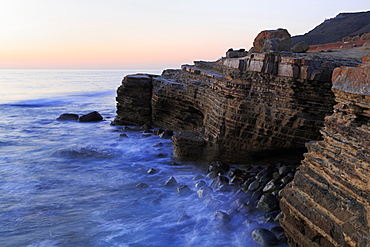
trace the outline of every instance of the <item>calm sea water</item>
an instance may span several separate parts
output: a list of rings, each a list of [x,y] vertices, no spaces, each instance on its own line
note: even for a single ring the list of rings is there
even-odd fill
[[[217,208],[197,198],[192,178],[200,174],[205,174],[204,165],[184,163],[173,165],[171,141],[167,139],[160,139],[155,135],[143,138],[141,130],[123,132],[123,127],[109,125],[115,114],[115,102],[116,90],[125,74],[131,74],[139,71],[15,70],[0,70],[0,246],[183,246],[255,246],[250,237],[251,231],[258,227],[271,226],[260,222],[256,216],[245,216],[233,219],[233,227],[222,228],[214,217],[216,210],[227,211],[231,209],[224,203],[229,195],[221,196]],[[87,114],[92,111],[97,111],[107,120],[96,123],[82,123],[71,121],[55,121],[61,113]],[[163,187],[164,182],[173,176],[179,184],[186,185],[195,192],[179,197],[174,188]],[[146,174],[149,168],[157,169],[157,173],[152,175]],[[136,188],[138,183],[146,183],[149,188]],[[121,133],[126,133],[128,138],[119,137]],[[147,71],[158,75],[161,71]],[[187,215],[186,220],[182,221],[183,215]]]

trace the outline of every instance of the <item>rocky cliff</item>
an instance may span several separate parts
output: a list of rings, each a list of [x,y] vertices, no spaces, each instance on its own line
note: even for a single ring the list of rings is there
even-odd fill
[[[291,246],[370,246],[370,128],[370,66],[369,62],[370,56],[364,59],[364,65],[356,68],[342,67],[334,70],[333,79],[333,90],[337,103],[334,107],[334,113],[325,118],[325,127],[321,132],[324,140],[307,144],[308,152],[293,180],[283,191],[281,207],[285,215],[281,223],[285,230]]]
[[[127,75],[118,90],[117,103],[117,116],[114,123],[118,125],[140,125],[147,124],[158,127],[170,129],[179,132],[173,139],[175,156],[181,159],[243,161],[285,153],[298,151],[303,153],[305,142],[321,139],[319,129],[323,127],[324,116],[330,115],[334,104],[334,96],[331,90],[331,75],[335,68],[345,64],[354,66],[351,62],[313,56],[278,52],[253,53],[241,58],[223,58],[215,62],[197,62],[193,65],[183,65],[181,70],[165,70],[161,76],[147,75]]]
[[[287,32],[279,29],[268,34],[263,32],[258,35],[264,42],[256,43],[254,50],[259,49],[265,53],[248,53],[243,50],[229,50],[227,56],[214,62],[196,62],[192,65],[184,65],[179,70],[166,70],[160,75],[139,74],[126,76],[117,92],[117,115],[114,121],[115,125],[144,125],[169,129],[178,132],[172,137],[174,148],[174,156],[183,160],[211,161],[216,160],[250,163],[263,159],[282,158],[281,154],[291,157],[295,153],[307,152],[293,180],[282,191],[280,205],[284,215],[281,222],[291,246],[353,246],[370,247],[370,110],[370,56],[364,57],[362,65],[347,59],[340,59],[332,55],[326,57],[321,53],[300,54],[273,51],[280,47],[285,47]]]

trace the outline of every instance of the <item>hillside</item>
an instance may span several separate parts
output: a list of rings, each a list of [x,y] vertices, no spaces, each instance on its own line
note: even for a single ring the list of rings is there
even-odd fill
[[[293,45],[301,41],[304,41],[311,45],[328,43],[340,41],[347,36],[352,36],[365,33],[370,33],[370,10],[365,12],[347,13],[339,13],[336,17],[326,20],[312,30],[305,34],[292,37],[292,43]]]

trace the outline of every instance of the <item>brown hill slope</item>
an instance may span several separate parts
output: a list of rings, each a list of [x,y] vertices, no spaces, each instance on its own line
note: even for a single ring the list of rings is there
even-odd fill
[[[339,13],[336,17],[326,20],[312,30],[305,34],[292,37],[292,43],[293,45],[301,41],[304,41],[311,45],[328,43],[340,41],[347,36],[353,36],[359,34],[366,33],[370,33],[370,10],[365,12],[347,13]]]

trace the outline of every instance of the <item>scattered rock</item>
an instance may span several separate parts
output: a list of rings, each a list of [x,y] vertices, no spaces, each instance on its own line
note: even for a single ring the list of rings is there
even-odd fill
[[[266,229],[260,228],[258,228],[254,230],[251,235],[254,242],[255,242],[261,246],[265,247],[272,246],[276,246],[278,243],[278,241],[275,235],[270,231]]]
[[[158,171],[157,170],[153,168],[149,168],[147,172],[147,174],[151,174],[149,175],[156,174]]]
[[[279,208],[279,203],[276,197],[270,193],[266,193],[268,194],[263,194],[257,204],[257,207],[262,209],[266,212],[270,212]]]
[[[199,189],[203,187],[205,184],[206,186],[206,182],[203,180],[199,180],[197,183],[196,181],[195,188]]]
[[[310,48],[308,44],[304,41],[302,41],[296,44],[292,47],[291,51],[295,53],[303,53],[307,52]]]
[[[247,214],[253,211],[253,207],[252,207],[249,205],[245,203],[243,203],[238,209],[241,213],[246,214]]]
[[[224,185],[228,185],[229,183],[229,181],[227,177],[225,176],[219,175],[221,176],[217,176],[213,181],[212,180],[211,187],[216,189],[216,190],[222,186]]]
[[[212,171],[208,173],[206,177],[212,179],[216,178],[218,176],[216,171]]]
[[[210,198],[211,194],[213,191],[214,190],[210,187],[208,186],[204,186],[199,190],[197,191],[197,195],[199,199]]]
[[[288,166],[283,166],[279,168],[279,173],[281,176],[285,176],[289,173],[291,172],[291,168]]]
[[[200,175],[195,176],[192,180],[195,181],[199,180],[204,178],[204,176]]]
[[[176,188],[176,192],[181,196],[190,194],[192,192],[190,188],[186,185],[180,185]]]
[[[209,167],[209,172],[215,171],[217,174],[220,173],[225,173],[230,170],[230,166],[229,164],[218,161],[215,161],[214,163],[213,161]]]
[[[248,190],[253,191],[257,190],[260,186],[260,182],[257,180],[254,181],[249,185]]]
[[[218,210],[215,214],[215,219],[220,223],[224,224],[228,224],[231,220],[230,216],[225,212],[219,211]]]
[[[128,135],[124,133],[123,133],[119,135],[119,137],[126,138],[128,138]]]
[[[96,111],[92,111],[94,112],[91,112],[87,114],[80,117],[79,120],[81,122],[93,122],[102,121],[103,119],[103,117]]]
[[[144,183],[140,183],[135,186],[135,187],[140,189],[144,189],[149,187],[150,186]]]
[[[175,178],[174,177],[170,177],[164,184],[165,187],[173,187],[177,185],[177,182]]]
[[[66,114],[61,114],[56,120],[62,121],[71,120],[78,120],[79,118],[80,117],[76,114],[64,113]]]
[[[159,158],[164,158],[168,156],[167,154],[159,153],[161,154],[157,154],[156,157]]]
[[[276,184],[274,180],[271,180],[271,181],[267,183],[263,189],[263,192],[270,192],[270,193],[279,189],[278,185]]]

